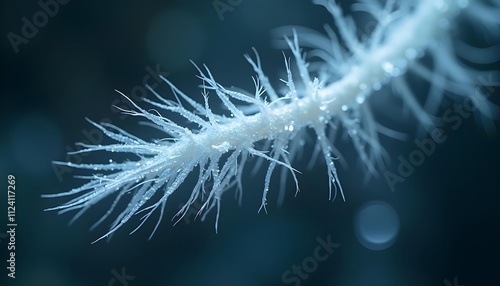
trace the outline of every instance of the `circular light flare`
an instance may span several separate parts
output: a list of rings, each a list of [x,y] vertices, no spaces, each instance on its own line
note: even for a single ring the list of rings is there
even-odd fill
[[[378,251],[386,249],[393,245],[397,238],[400,228],[400,222],[399,215],[392,206],[382,201],[372,201],[360,207],[355,216],[354,225],[355,233],[358,240],[364,247],[373,250]]]

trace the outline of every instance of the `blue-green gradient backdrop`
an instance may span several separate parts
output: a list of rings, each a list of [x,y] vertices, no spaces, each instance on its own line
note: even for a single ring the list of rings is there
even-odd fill
[[[126,281],[130,286],[147,285],[285,285],[281,275],[312,256],[320,238],[325,240],[329,237],[341,246],[304,279],[299,285],[362,285],[399,286],[443,285],[457,277],[459,285],[495,285],[499,284],[500,228],[500,136],[488,136],[472,117],[464,119],[456,131],[446,125],[442,127],[448,139],[434,150],[404,183],[397,184],[393,193],[382,175],[364,182],[365,175],[349,142],[338,142],[350,166],[338,168],[347,199],[329,202],[326,168],[321,158],[312,169],[306,169],[313,147],[307,144],[302,159],[293,164],[302,173],[298,175],[301,191],[296,197],[293,185],[289,178],[284,206],[275,205],[279,188],[279,171],[275,173],[269,197],[268,214],[258,213],[265,169],[252,176],[253,160],[249,164],[244,177],[243,203],[239,207],[232,191],[224,195],[218,234],[214,231],[214,212],[203,223],[193,217],[174,226],[170,220],[190,192],[190,183],[182,187],[169,203],[163,222],[151,241],[147,239],[156,222],[154,217],[132,236],[128,234],[140,222],[138,217],[115,234],[110,242],[91,243],[108,230],[106,222],[91,233],[90,226],[104,214],[111,201],[96,205],[71,226],[66,225],[72,216],[42,211],[65,201],[41,199],[40,194],[64,192],[82,184],[82,180],[73,178],[78,172],[56,174],[50,161],[66,159],[66,151],[75,149],[74,143],[97,135],[84,117],[97,121],[108,121],[145,139],[160,138],[160,133],[138,124],[137,118],[123,117],[111,105],[125,106],[115,89],[130,95],[132,90],[139,91],[145,78],[154,84],[150,69],[160,71],[195,100],[202,100],[195,71],[189,60],[209,66],[217,80],[225,86],[238,86],[251,91],[253,71],[242,56],[254,47],[259,51],[265,70],[273,83],[278,84],[284,70],[282,52],[273,47],[272,29],[288,25],[300,25],[321,30],[324,23],[333,23],[326,10],[307,1],[263,0],[232,1],[235,7],[219,16],[211,1],[80,1],[74,0],[64,5],[15,53],[7,35],[11,32],[22,36],[23,16],[30,21],[42,7],[35,1],[6,1],[0,3],[1,42],[0,75],[0,182],[0,235],[6,232],[7,207],[6,199],[7,173],[16,175],[17,189],[16,280],[6,277],[7,238],[0,236],[0,285],[51,286],[124,285],[115,276],[123,271],[135,279]],[[400,215],[401,229],[397,242],[387,250],[376,252],[364,248],[356,239],[353,226],[354,215],[358,207],[373,199],[380,199],[392,205]],[[398,106],[383,102],[376,115],[382,122],[409,134],[409,140],[403,141],[381,138],[392,160],[386,170],[397,173],[399,155],[405,158],[415,149],[416,124],[412,118],[391,120],[391,113],[398,113]],[[84,156],[85,162],[107,161],[107,153]],[[417,80],[413,86],[416,94],[425,97],[427,86]],[[168,99],[174,99],[164,83],[155,88]],[[461,28],[461,36],[474,40],[480,36]],[[492,99],[498,103],[499,88],[493,91]],[[498,70],[498,63],[489,67]]]

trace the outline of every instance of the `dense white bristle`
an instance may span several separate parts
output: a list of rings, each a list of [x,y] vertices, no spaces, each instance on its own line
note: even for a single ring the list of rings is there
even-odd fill
[[[117,143],[106,145],[93,145],[79,144],[83,149],[74,153],[105,151],[139,155],[140,160],[101,164],[76,164],[69,162],[53,162],[68,167],[89,170],[94,173],[83,186],[64,193],[43,196],[47,198],[74,197],[65,204],[49,209],[64,212],[77,210],[76,219],[96,203],[109,196],[116,197],[110,208],[94,227],[117,213],[108,232],[102,238],[109,236],[126,223],[136,214],[142,214],[142,221],[138,228],[158,209],[160,218],[153,232],[157,229],[169,197],[181,188],[187,176],[195,171],[197,181],[187,202],[177,214],[175,219],[180,220],[196,200],[204,200],[199,213],[203,218],[216,207],[216,230],[220,211],[220,205],[223,193],[234,186],[241,195],[243,170],[249,156],[258,157],[267,164],[260,210],[265,210],[272,177],[277,167],[283,170],[281,174],[282,186],[278,201],[282,203],[286,174],[292,174],[297,192],[299,188],[297,172],[291,162],[301,152],[306,129],[311,129],[317,137],[313,157],[322,154],[326,165],[331,200],[339,194],[345,199],[336,167],[337,160],[351,161],[351,158],[343,158],[333,141],[342,126],[370,175],[376,175],[388,156],[378,141],[379,133],[400,138],[400,133],[388,129],[375,122],[367,98],[372,96],[376,100],[377,92],[385,85],[391,85],[395,96],[400,98],[426,129],[436,124],[432,116],[448,93],[472,100],[488,128],[492,126],[488,121],[496,116],[498,110],[475,88],[478,71],[461,65],[454,52],[455,39],[452,34],[456,22],[464,14],[474,17],[494,32],[498,32],[500,10],[497,2],[487,8],[483,2],[462,0],[388,1],[363,0],[352,5],[352,11],[370,15],[376,23],[375,28],[358,35],[354,20],[333,1],[317,0],[332,14],[337,32],[327,26],[325,35],[303,28],[293,29],[286,33],[284,41],[290,48],[294,63],[285,55],[286,78],[282,79],[283,87],[271,84],[261,65],[261,60],[254,49],[254,56],[245,56],[256,73],[254,94],[227,88],[217,82],[208,68],[195,66],[202,81],[202,97],[188,96],[178,89],[168,79],[162,78],[171,88],[178,101],[169,101],[150,89],[156,100],[143,99],[161,112],[148,111],[132,102],[133,110],[121,110],[126,114],[146,119],[165,133],[165,140],[153,142],[141,139],[111,124],[89,122]],[[424,106],[420,104],[405,77],[409,72],[427,80],[431,87]],[[216,96],[230,113],[231,117],[214,113],[209,106],[208,95]],[[163,116],[163,112],[179,115],[198,128],[192,130]],[[424,56],[431,57],[434,63],[432,68],[419,60]],[[121,199],[129,201],[124,209],[119,210]],[[309,58],[302,50],[300,44],[309,49]],[[256,149],[255,142],[264,142],[262,149]],[[471,47],[463,46],[462,50],[471,51]],[[484,55],[493,61],[495,55]],[[205,189],[209,184],[211,189],[205,194]]]

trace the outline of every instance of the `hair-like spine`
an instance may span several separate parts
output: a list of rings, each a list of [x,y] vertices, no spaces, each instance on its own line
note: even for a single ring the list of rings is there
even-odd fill
[[[328,28],[326,36],[304,29],[293,30],[285,39],[293,55],[297,74],[286,57],[284,61],[287,76],[284,89],[275,89],[263,72],[258,54],[245,56],[256,72],[255,90],[253,94],[225,87],[218,83],[206,66],[197,67],[202,84],[203,103],[196,101],[179,90],[168,79],[162,78],[171,88],[178,101],[166,100],[150,88],[157,101],[145,98],[144,101],[164,111],[174,113],[199,126],[198,130],[191,130],[157,113],[152,113],[133,103],[134,110],[121,110],[129,115],[146,118],[167,134],[168,140],[149,142],[139,138],[111,124],[89,122],[117,143],[108,145],[89,145],[78,143],[83,148],[75,153],[104,151],[128,153],[139,156],[140,160],[101,164],[76,164],[69,162],[53,162],[61,165],[104,173],[86,177],[89,181],[82,186],[63,193],[42,195],[46,198],[74,197],[63,205],[47,209],[62,212],[78,210],[73,221],[99,201],[111,195],[117,196],[108,211],[94,226],[100,224],[114,212],[118,213],[109,230],[101,239],[110,235],[126,223],[134,214],[145,213],[138,228],[157,210],[161,213],[151,236],[155,232],[163,216],[167,200],[183,183],[190,173],[197,171],[198,179],[187,202],[177,214],[179,219],[185,215],[190,205],[200,198],[205,201],[199,212],[203,218],[216,207],[216,231],[220,210],[221,197],[226,190],[235,187],[242,193],[242,173],[248,156],[256,156],[269,163],[264,180],[264,188],[260,210],[265,209],[272,174],[278,165],[291,172],[298,192],[298,180],[291,162],[303,146],[300,139],[310,127],[317,136],[315,151],[322,154],[326,162],[331,199],[344,194],[336,171],[335,159],[341,155],[332,142],[340,124],[346,131],[370,174],[377,174],[377,168],[384,165],[385,152],[378,140],[379,133],[395,137],[397,133],[375,123],[367,98],[375,95],[385,85],[392,84],[394,96],[399,96],[424,126],[429,127],[434,124],[429,112],[434,112],[441,101],[445,91],[471,100],[485,120],[496,117],[496,109],[474,86],[478,71],[460,65],[453,51],[453,38],[450,33],[457,18],[463,15],[479,19],[488,27],[498,29],[500,9],[498,4],[467,0],[382,1],[364,0],[352,5],[353,11],[369,13],[378,24],[363,41],[356,34],[354,21],[344,15],[338,4],[327,0],[316,0],[316,4],[322,5],[332,14],[338,33]],[[424,109],[417,101],[405,79],[409,71],[429,81],[431,89]],[[209,106],[208,93],[214,93],[231,113],[231,117],[215,114]],[[304,47],[311,48],[310,55],[315,57],[313,66],[307,61],[299,45],[299,39]],[[431,57],[435,63],[433,71],[419,60],[424,55]],[[125,209],[118,211],[119,202],[127,197],[129,201]],[[253,145],[260,140],[266,143],[260,151]],[[212,181],[211,189],[204,198],[207,181]]]

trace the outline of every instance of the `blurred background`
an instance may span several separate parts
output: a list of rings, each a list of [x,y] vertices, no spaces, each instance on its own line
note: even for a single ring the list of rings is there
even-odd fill
[[[108,159],[106,153],[68,158],[66,152],[75,150],[75,142],[104,139],[85,119],[112,123],[144,139],[159,139],[159,133],[137,124],[137,119],[120,114],[112,105],[127,107],[126,102],[114,90],[119,90],[135,99],[152,96],[143,89],[145,82],[167,98],[173,99],[169,88],[157,78],[160,73],[195,100],[202,100],[195,68],[189,61],[207,65],[220,84],[252,90],[254,72],[243,56],[254,47],[259,51],[265,71],[273,84],[284,78],[283,54],[273,44],[272,30],[281,26],[300,25],[321,31],[324,23],[332,23],[330,15],[308,1],[263,0],[177,1],[6,1],[0,2],[1,40],[0,173],[4,181],[0,198],[0,285],[48,285],[52,286],[109,285],[384,285],[499,285],[500,227],[500,138],[497,134],[487,135],[473,117],[463,118],[458,128],[442,127],[447,140],[436,147],[404,182],[398,183],[391,189],[383,175],[364,182],[365,174],[349,142],[338,142],[349,164],[348,168],[338,167],[346,198],[328,202],[328,182],[324,161],[320,160],[310,169],[306,168],[313,148],[309,144],[302,158],[292,165],[301,172],[299,179],[301,191],[296,197],[293,183],[289,180],[284,205],[276,206],[280,172],[275,172],[269,198],[268,213],[257,213],[263,189],[265,169],[251,175],[252,165],[246,169],[243,203],[240,207],[231,192],[224,195],[218,234],[214,229],[214,212],[203,223],[191,213],[174,227],[170,220],[190,191],[188,183],[171,200],[161,226],[152,239],[147,241],[156,221],[152,219],[133,235],[127,235],[140,222],[137,218],[116,233],[110,241],[92,242],[107,231],[106,223],[91,232],[89,227],[104,214],[111,201],[96,205],[69,227],[70,214],[58,215],[43,209],[63,203],[64,199],[40,199],[41,194],[64,192],[81,185],[83,181],[72,177],[83,173],[53,166],[50,161],[80,160],[89,163]],[[16,176],[16,279],[7,278],[7,174]],[[400,156],[407,158],[415,149],[415,122],[406,119],[391,125],[409,134],[405,141],[381,138],[392,159],[386,170],[397,174]],[[368,222],[382,225],[381,241],[362,241],[371,234],[359,230],[363,223],[362,208],[376,200],[392,211],[369,217]],[[372,250],[384,240],[391,240],[384,250]],[[324,242],[336,244],[330,253]],[[498,87],[491,98],[498,103]],[[498,63],[489,67],[498,70]]]

